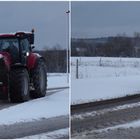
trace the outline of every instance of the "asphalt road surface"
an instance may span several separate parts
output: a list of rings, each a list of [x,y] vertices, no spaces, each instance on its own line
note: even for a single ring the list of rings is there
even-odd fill
[[[115,139],[120,138],[140,138],[140,128],[131,127],[129,128],[106,129],[108,128],[122,124],[125,124],[130,122],[135,121],[140,119],[140,97],[138,96],[132,96],[132,98],[128,97],[125,98],[127,99],[120,99],[113,101],[106,102],[99,104],[96,103],[96,105],[92,103],[87,105],[85,105],[80,108],[80,104],[78,107],[73,107],[72,114],[72,123],[71,121],[72,127],[71,131],[72,135],[71,134],[72,138],[78,138],[82,139],[82,138],[86,139],[103,138],[108,138],[106,139],[113,138]]]
[[[51,118],[47,119],[43,118],[41,120],[29,122],[24,123],[20,123],[9,125],[0,125],[0,139],[8,139],[21,138],[27,136],[39,134],[53,131],[65,128],[68,128],[69,124],[69,121],[68,116],[60,116],[58,117]],[[68,135],[66,137],[65,135],[65,139],[67,137],[68,139]]]

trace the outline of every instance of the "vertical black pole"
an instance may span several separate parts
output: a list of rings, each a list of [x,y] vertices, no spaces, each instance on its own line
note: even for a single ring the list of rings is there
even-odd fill
[[[76,79],[79,79],[78,68],[78,58],[76,61]]]

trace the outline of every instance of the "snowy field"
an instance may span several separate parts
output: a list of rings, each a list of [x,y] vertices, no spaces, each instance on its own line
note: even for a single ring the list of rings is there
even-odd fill
[[[69,85],[67,81],[67,74],[63,73],[49,73],[47,74],[48,76],[48,88],[62,87],[68,87]]]
[[[49,118],[64,115],[69,115],[69,89],[65,89],[64,91],[63,89],[56,92],[54,90],[54,93],[50,93],[48,89],[48,97],[46,94],[46,97],[36,99],[28,101],[28,102],[21,103],[4,109],[0,110],[0,124],[11,124],[19,122],[25,122],[38,120],[44,118]],[[66,80],[66,78],[65,74],[51,74],[48,76],[48,80],[49,88],[56,87],[61,87],[68,86],[64,81]],[[58,82],[59,80],[60,79],[60,83]],[[62,81],[63,81],[62,84],[61,81]],[[55,83],[56,80],[56,85]]]
[[[79,73],[78,74],[80,79],[91,78],[95,78],[111,77],[115,77],[131,75],[140,75],[140,58],[122,58],[104,57],[72,57],[72,61],[71,63],[72,69],[72,79],[75,79],[76,71],[76,61],[78,58],[79,69]]]
[[[140,59],[138,58],[124,58],[94,57],[73,57],[72,60],[71,64],[72,78],[71,83],[72,81],[72,104],[76,104],[94,101],[96,101],[114,98],[121,97],[134,94],[139,94],[140,92]],[[78,73],[79,79],[76,79],[76,61],[78,58]]]

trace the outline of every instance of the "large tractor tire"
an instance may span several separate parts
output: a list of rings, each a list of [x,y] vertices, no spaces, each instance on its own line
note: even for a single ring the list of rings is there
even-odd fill
[[[12,69],[10,73],[10,95],[9,95],[11,103],[12,102],[23,102],[29,100],[29,76],[27,70],[24,68],[14,68],[16,69]]]
[[[37,98],[44,97],[46,95],[47,85],[47,73],[46,66],[45,62],[41,59],[40,58],[37,62],[37,63],[35,67],[32,71],[32,81],[34,90],[32,92],[31,90],[30,96],[33,98]]]

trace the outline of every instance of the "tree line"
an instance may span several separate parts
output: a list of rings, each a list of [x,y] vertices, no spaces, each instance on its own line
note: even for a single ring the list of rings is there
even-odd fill
[[[53,50],[49,50],[35,51],[36,52],[37,52],[45,58],[47,67],[47,72],[52,73],[65,73],[66,71],[66,67],[67,63],[66,58],[66,50],[52,49]]]
[[[71,52],[72,56],[96,56],[113,57],[140,57],[140,33],[136,33],[135,32],[134,37],[128,37],[125,35],[118,36],[112,37],[101,38],[95,39],[72,39],[71,48]],[[105,39],[104,40],[104,41],[101,40]]]

